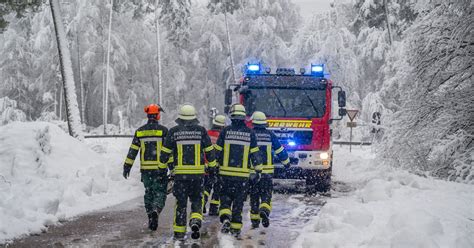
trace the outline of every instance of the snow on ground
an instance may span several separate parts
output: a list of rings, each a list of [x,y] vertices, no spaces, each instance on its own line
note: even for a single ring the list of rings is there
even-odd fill
[[[81,142],[71,137],[54,124],[38,122],[14,122],[0,128],[0,244],[19,235],[43,231],[47,226],[83,213],[114,205],[141,195],[143,190],[138,175],[138,168],[133,168],[132,177],[128,180],[122,179],[122,166],[130,141],[126,140],[107,142],[91,141]]]
[[[335,153],[334,180],[347,184],[354,188],[352,192],[329,199],[318,215],[306,224],[293,247],[391,247],[395,248],[416,247],[474,247],[474,186],[470,185],[444,181],[431,178],[425,178],[385,166],[375,160],[369,148],[355,148],[350,154],[347,148],[335,147]]]

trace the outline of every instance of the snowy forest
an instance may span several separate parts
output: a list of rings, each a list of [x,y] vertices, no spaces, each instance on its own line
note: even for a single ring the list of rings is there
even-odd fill
[[[474,89],[473,85],[474,31],[473,3],[468,0],[390,0],[378,1],[370,0],[332,1],[330,10],[313,16],[310,20],[303,18],[298,7],[290,0],[229,0],[225,1],[163,0],[90,0],[84,1],[60,0],[57,11],[64,26],[67,46],[72,64],[73,90],[81,133],[104,133],[104,119],[108,125],[107,133],[130,133],[145,121],[143,107],[149,103],[161,101],[164,109],[163,125],[172,126],[178,107],[184,103],[191,103],[197,107],[201,123],[208,124],[208,112],[213,106],[223,113],[224,89],[242,75],[241,67],[249,61],[260,61],[270,67],[307,67],[312,63],[324,63],[329,73],[329,77],[335,84],[344,88],[348,95],[348,108],[361,110],[358,122],[367,124],[358,128],[355,136],[361,139],[370,134],[372,113],[380,111],[382,118],[382,133],[373,142],[379,160],[421,175],[433,176],[453,181],[474,183]],[[53,122],[67,129],[66,122],[67,117],[55,30],[49,1],[41,0],[23,1],[0,1],[0,126],[15,121],[38,121]],[[335,138],[346,139],[345,122],[334,123]],[[225,18],[227,20],[236,75],[232,73]],[[157,84],[162,81],[162,93]],[[107,46],[110,38],[110,55]]]

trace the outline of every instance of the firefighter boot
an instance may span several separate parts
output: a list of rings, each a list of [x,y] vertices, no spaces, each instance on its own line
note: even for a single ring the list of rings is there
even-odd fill
[[[232,235],[233,236],[238,239],[240,238],[240,233],[242,232],[238,229],[231,228],[230,231]]]
[[[267,228],[270,224],[268,213],[264,211],[260,211],[260,215],[263,227]]]
[[[156,231],[158,226],[158,213],[155,211],[153,211],[149,216],[149,229],[153,231]]]
[[[231,224],[229,220],[227,219],[226,218],[223,222],[221,230],[221,232],[226,234],[230,232],[230,228]]]
[[[211,216],[218,216],[218,209],[219,205],[215,204],[213,204],[211,203],[209,208],[209,212],[208,215]]]
[[[252,229],[256,229],[259,228],[260,221],[258,220],[251,220],[252,225]]]
[[[183,241],[185,237],[185,233],[181,232],[174,232],[174,240],[177,241]]]
[[[152,214],[147,214],[148,218],[148,229],[152,230]]]
[[[191,238],[194,239],[199,239],[200,237],[200,226],[201,226],[198,220],[196,219],[192,219],[190,222],[191,229],[192,231]]]

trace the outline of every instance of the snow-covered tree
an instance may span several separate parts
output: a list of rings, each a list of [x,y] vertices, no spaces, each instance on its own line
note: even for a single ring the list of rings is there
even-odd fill
[[[62,21],[59,3],[59,0],[50,0],[50,4],[53,20],[59,57],[60,63],[60,67],[65,95],[66,110],[69,134],[74,137],[82,139],[81,118],[79,110],[75,88],[71,58]]]
[[[19,109],[16,101],[8,98],[9,97],[3,97],[1,98],[0,99],[0,125],[5,125],[11,122],[16,121],[26,121],[26,116],[24,112]]]
[[[161,4],[162,10],[160,16],[161,22],[168,31],[166,38],[175,46],[178,47],[186,47],[189,42],[189,35],[190,31],[189,28],[190,8],[191,4],[190,0],[162,0]]]
[[[467,2],[462,1],[454,3],[444,3],[435,6],[419,18],[409,30],[410,34],[406,41],[407,61],[413,68],[409,75],[411,82],[400,82],[399,92],[402,104],[398,110],[391,118],[387,134],[384,141],[384,147],[381,157],[395,164],[402,165],[413,170],[429,171],[434,175],[458,181],[474,183],[473,153],[474,147],[474,112],[472,108],[474,104],[474,87],[472,87],[474,45],[472,41],[472,27],[474,23],[473,7]]]

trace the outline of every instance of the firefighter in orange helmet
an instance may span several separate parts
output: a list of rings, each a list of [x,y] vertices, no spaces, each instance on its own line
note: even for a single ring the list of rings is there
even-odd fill
[[[131,168],[138,153],[140,152],[140,163],[141,181],[143,182],[145,189],[144,199],[145,207],[149,222],[148,228],[153,231],[157,230],[158,224],[158,218],[160,213],[164,207],[167,195],[167,188],[168,180],[167,175],[162,173],[161,167],[166,168],[166,165],[163,166],[159,161],[164,137],[168,134],[168,129],[158,123],[162,109],[159,105],[154,104],[150,104],[143,109],[147,115],[148,119],[147,123],[136,130],[133,140],[128,152],[123,168],[123,175],[126,180],[129,177]],[[172,163],[172,158],[167,162]]]

